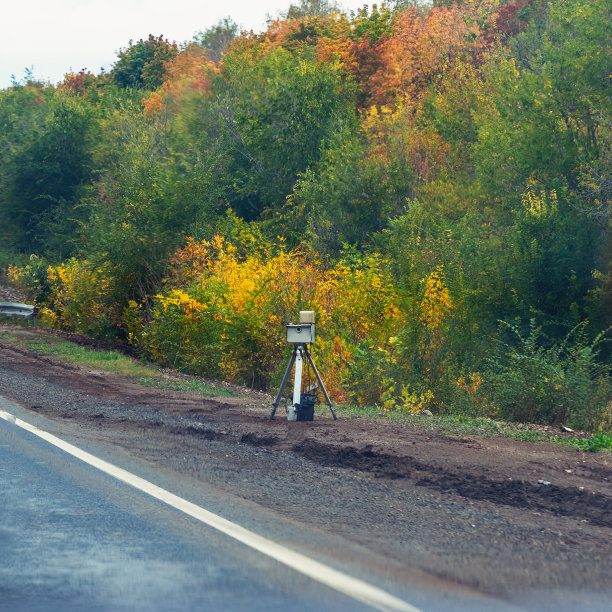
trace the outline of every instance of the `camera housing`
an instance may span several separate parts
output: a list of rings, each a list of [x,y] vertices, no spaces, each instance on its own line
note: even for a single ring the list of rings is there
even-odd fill
[[[315,340],[315,327],[313,323],[301,323],[296,325],[292,324],[286,326],[286,334],[287,342],[294,344],[304,344],[313,343]]]

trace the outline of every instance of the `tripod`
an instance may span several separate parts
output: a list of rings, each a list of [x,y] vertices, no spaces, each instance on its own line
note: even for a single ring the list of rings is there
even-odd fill
[[[307,344],[295,344],[278,393],[274,402],[270,417],[270,419],[274,419],[275,414],[289,378],[292,368],[295,363],[295,372],[294,387],[293,404],[299,404],[300,400],[302,376],[302,365],[303,357],[306,357],[313,370],[335,421],[337,417],[320,375],[315,365]]]

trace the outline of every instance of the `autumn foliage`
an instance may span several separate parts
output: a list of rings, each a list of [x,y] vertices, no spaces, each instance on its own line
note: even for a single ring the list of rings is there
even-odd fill
[[[473,0],[456,2],[378,4],[348,14],[303,3],[304,12],[270,21],[265,32],[239,32],[229,18],[181,46],[153,34],[121,50],[112,71],[95,76],[86,70],[68,74],[57,87],[28,80],[0,92],[0,242],[0,265],[41,305],[44,323],[130,344],[148,358],[169,367],[271,391],[279,384],[289,354],[283,328],[306,309],[317,314],[315,358],[334,401],[378,406],[381,411],[451,413],[568,424],[594,430],[610,428],[612,392],[610,349],[612,266],[611,134],[609,4],[604,0]]]

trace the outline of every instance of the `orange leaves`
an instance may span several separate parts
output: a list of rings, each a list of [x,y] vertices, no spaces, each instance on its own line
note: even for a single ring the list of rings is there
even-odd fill
[[[469,395],[472,395],[476,393],[484,381],[482,377],[478,374],[472,374],[467,378],[463,376],[457,379],[456,383],[458,387]]]
[[[393,35],[383,42],[380,52],[382,59],[382,67],[371,78],[371,102],[381,104],[396,100],[417,100],[427,93],[428,89],[434,78],[446,71],[457,59],[467,54],[477,59],[483,51],[483,42],[479,39],[480,32],[473,9],[467,4],[462,6],[436,7],[424,14],[414,9],[398,14],[395,19]]]
[[[165,96],[157,92],[153,92],[149,98],[143,98],[142,102],[145,110],[145,114],[150,117],[158,113],[163,109],[164,105]]]
[[[234,41],[226,59],[257,63],[280,46],[291,54],[315,54],[320,64],[334,63],[343,68],[357,87],[357,107],[368,108],[372,105],[399,104],[414,106],[425,95],[436,78],[450,69],[459,59],[478,64],[482,59],[486,41],[478,24],[484,23],[495,7],[496,0],[482,0],[459,5],[435,6],[427,10],[390,11],[388,7],[374,8],[369,12],[365,9],[352,16],[333,14],[327,17],[312,17],[296,20],[275,20],[269,22],[267,31],[262,34],[245,33]],[[143,102],[148,116],[154,116],[194,92],[200,95],[208,95],[212,74],[223,74],[223,58],[218,69],[207,58],[205,50],[192,45],[164,65],[165,79],[162,87]]]
[[[474,411],[479,415],[486,416],[495,416],[499,414],[499,409],[489,404],[484,388],[485,379],[479,374],[475,372],[466,376],[461,376],[456,381],[457,388],[459,394],[457,398],[460,401],[467,401],[469,406],[469,410]]]
[[[152,93],[149,98],[142,100],[146,115],[151,117],[157,114],[165,108],[175,106],[186,97],[194,95],[208,95],[212,76],[217,70],[214,64],[207,58],[205,50],[195,47],[189,47],[164,65],[165,77],[161,89]]]
[[[349,38],[338,38],[322,37],[319,41],[317,47],[317,55],[318,61],[322,63],[339,62],[342,67],[349,73],[356,73],[358,68],[358,62],[357,58],[353,52],[353,41]]]
[[[268,31],[259,38],[250,40],[264,54],[277,45],[290,49],[300,47],[315,47],[319,62],[338,62],[353,77],[358,89],[358,107],[365,108],[375,105],[416,103],[425,95],[436,78],[451,68],[458,59],[478,64],[482,61],[484,49],[494,41],[483,36],[479,23],[484,23],[496,8],[496,0],[483,0],[478,2],[447,6],[435,6],[425,11],[414,8],[389,14],[383,10],[379,12],[374,8],[372,13],[362,12],[350,19],[343,15],[315,21],[276,21],[270,24]]]

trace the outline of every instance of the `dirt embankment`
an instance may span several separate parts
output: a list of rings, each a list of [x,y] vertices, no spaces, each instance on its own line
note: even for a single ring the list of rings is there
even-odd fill
[[[593,454],[544,443],[535,444],[502,438],[452,435],[432,429],[429,424],[404,425],[363,418],[340,417],[335,422],[323,406],[310,423],[288,423],[279,409],[276,420],[269,420],[271,397],[242,389],[239,396],[203,399],[192,393],[167,391],[142,386],[124,378],[53,360],[7,343],[0,343],[0,393],[45,416],[88,424],[107,438],[114,430],[117,442],[154,462],[163,458],[166,464],[229,487],[236,480],[245,498],[276,508],[286,505],[299,520],[300,515],[324,524],[341,518],[344,535],[378,549],[378,553],[449,579],[498,594],[513,592],[519,582],[522,588],[576,587],[576,570],[581,572],[579,588],[609,588],[612,565],[612,454]],[[185,448],[194,456],[206,452],[207,471],[185,460]],[[214,455],[219,457],[219,467],[211,468]],[[25,333],[45,334],[42,330],[21,330]],[[421,552],[414,557],[415,545]]]

